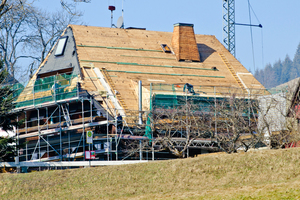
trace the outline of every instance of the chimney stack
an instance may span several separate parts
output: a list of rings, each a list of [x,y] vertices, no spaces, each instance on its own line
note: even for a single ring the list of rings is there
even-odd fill
[[[174,24],[174,26],[172,40],[172,47],[178,61],[193,61],[200,62],[200,57],[197,44],[196,41],[193,27],[194,25],[192,24],[182,23],[181,23]]]

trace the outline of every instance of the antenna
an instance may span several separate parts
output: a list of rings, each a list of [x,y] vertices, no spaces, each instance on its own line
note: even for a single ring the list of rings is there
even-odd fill
[[[116,27],[119,28],[124,28],[124,26],[123,23],[124,25],[123,16],[120,16],[118,19]]]
[[[124,4],[124,0],[122,0],[122,16],[119,17],[117,21],[117,25],[113,24],[113,11],[116,9],[115,6],[109,6],[108,8],[111,12],[111,27],[122,28],[124,28],[124,10],[123,8]]]
[[[113,11],[115,10],[115,6],[109,6],[108,8],[111,12],[111,27],[113,27]]]
[[[120,28],[124,28],[124,0],[122,0],[122,27]]]

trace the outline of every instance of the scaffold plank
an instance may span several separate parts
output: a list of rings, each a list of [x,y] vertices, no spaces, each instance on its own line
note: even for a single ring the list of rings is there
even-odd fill
[[[132,160],[128,161],[82,161],[75,161],[67,162],[69,161],[55,162],[21,162],[18,164],[17,164],[14,162],[0,162],[0,167],[74,167],[87,166],[85,167],[92,166],[105,166],[118,165],[131,164],[146,163],[149,161],[147,160]]]

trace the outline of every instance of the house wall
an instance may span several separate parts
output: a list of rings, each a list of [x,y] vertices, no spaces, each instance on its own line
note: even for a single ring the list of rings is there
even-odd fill
[[[286,117],[287,113],[287,103],[286,94],[284,93],[277,93],[279,94],[268,95],[260,97],[259,98],[259,107],[258,126],[259,130],[263,132],[267,141],[271,133],[277,131],[287,130],[287,121]]]

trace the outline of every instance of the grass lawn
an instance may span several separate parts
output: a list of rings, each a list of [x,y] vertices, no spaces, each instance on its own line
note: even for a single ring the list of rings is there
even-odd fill
[[[294,149],[271,150],[257,151],[245,153],[231,154],[208,154],[194,158],[152,162],[140,164],[116,166],[97,167],[66,170],[36,172],[25,174],[0,174],[0,199],[300,199],[300,148],[292,148]]]

